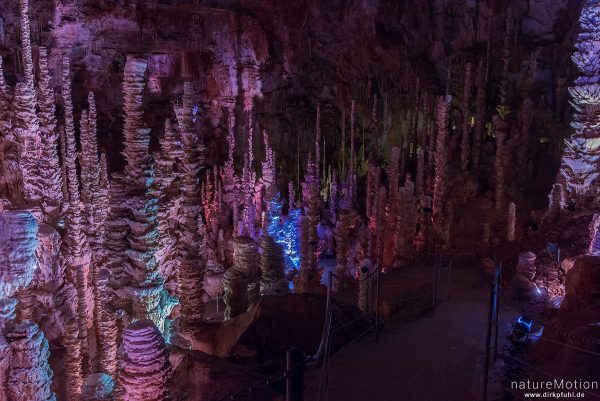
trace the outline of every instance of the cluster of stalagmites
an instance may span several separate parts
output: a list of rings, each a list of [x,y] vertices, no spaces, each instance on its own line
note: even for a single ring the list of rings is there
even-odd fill
[[[532,61],[523,86],[525,100],[517,113],[510,111],[509,66],[514,26],[511,11],[507,13],[505,42],[502,51],[502,79],[497,110],[490,114],[486,108],[490,71],[489,48],[485,59],[464,63],[464,73],[453,83],[456,67],[449,66],[447,95],[438,97],[424,91],[418,80],[405,88],[412,100],[401,105],[403,138],[392,138],[390,104],[380,105],[376,94],[363,103],[351,100],[348,117],[343,105],[338,160],[329,160],[332,141],[323,139],[321,107],[316,108],[315,144],[310,144],[306,165],[298,167],[298,177],[284,188],[267,131],[255,119],[252,98],[260,94],[260,80],[246,71],[242,74],[243,110],[225,103],[227,158],[221,165],[207,166],[207,148],[203,141],[193,82],[184,82],[182,98],[168,111],[157,154],[150,154],[151,131],[144,124],[143,100],[148,62],[142,57],[127,56],[123,77],[125,170],[108,175],[107,156],[98,150],[96,98],[90,92],[81,106],[72,104],[70,50],[63,56],[61,82],[62,113],[58,122],[46,48],[40,47],[34,66],[30,34],[27,0],[21,0],[21,50],[23,77],[13,90],[6,85],[0,59],[0,131],[3,149],[0,178],[0,400],[5,389],[9,400],[20,399],[15,391],[29,394],[32,400],[52,399],[47,340],[59,340],[63,348],[67,399],[164,400],[170,371],[164,338],[170,337],[171,320],[178,319],[177,330],[202,330],[206,300],[223,297],[226,319],[241,315],[264,296],[287,294],[291,281],[297,294],[322,290],[318,259],[325,255],[335,257],[333,288],[340,291],[347,279],[360,278],[358,304],[365,313],[371,312],[371,278],[378,269],[401,267],[429,254],[436,248],[451,248],[455,206],[470,198],[457,192],[476,193],[482,158],[482,145],[488,129],[494,154],[490,216],[481,221],[482,245],[491,245],[490,224],[498,222],[507,242],[518,238],[517,206],[506,189],[514,162],[519,180],[527,181],[527,149],[537,107],[530,95],[536,66]],[[565,207],[565,189],[572,198],[596,187],[598,151],[587,129],[598,121],[593,106],[581,106],[574,124],[577,134],[569,143],[562,170],[565,183],[554,184],[544,224],[556,223]],[[576,61],[583,73],[571,95],[581,105],[597,83],[584,47],[598,35],[592,19],[599,7],[590,0],[584,9]],[[536,277],[535,254],[520,255],[518,272],[531,282]],[[596,216],[591,227],[590,255],[600,253],[600,219]],[[459,138],[460,151],[454,156],[449,150],[452,140]],[[243,143],[236,143],[236,128],[246,129]],[[366,194],[360,194],[358,182],[366,182]],[[241,157],[236,168],[236,144]],[[365,128],[373,138],[365,142]]]

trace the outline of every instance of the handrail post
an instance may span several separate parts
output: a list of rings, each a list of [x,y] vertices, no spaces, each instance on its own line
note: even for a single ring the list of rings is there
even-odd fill
[[[492,329],[494,300],[495,298],[495,289],[494,285],[490,285],[490,297],[489,304],[488,321],[486,333],[486,343],[485,347],[484,368],[483,384],[482,401],[487,401],[487,395],[489,376],[490,354],[490,350]]]
[[[286,401],[303,401],[304,397],[304,378],[305,358],[303,352],[297,348],[292,348],[287,351],[286,356]]]
[[[495,294],[494,311],[495,315],[494,332],[495,330],[494,337],[494,357],[493,359],[494,363],[497,359],[498,339],[499,326],[498,328],[499,322],[499,311],[500,291],[502,272],[502,262],[500,262],[497,273],[497,276],[495,286]]]
[[[380,306],[380,267],[381,266],[377,265],[376,276],[376,294],[375,317],[375,341],[378,341],[379,331]]]

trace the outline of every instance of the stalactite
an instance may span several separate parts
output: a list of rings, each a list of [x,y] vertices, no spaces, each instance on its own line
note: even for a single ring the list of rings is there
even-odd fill
[[[61,176],[61,171],[59,166],[58,147],[58,138],[57,123],[55,115],[55,100],[54,91],[50,84],[50,75],[47,60],[47,50],[43,47],[39,47],[39,61],[40,79],[38,83],[39,93],[39,116],[41,139],[41,146],[40,165],[44,167],[40,169],[40,175],[43,183],[42,200],[43,211],[46,217],[46,221],[52,224],[58,220],[58,208],[63,198]]]
[[[435,230],[439,233],[441,229],[442,222],[445,218],[444,213],[444,207],[446,199],[447,163],[447,143],[449,119],[449,111],[452,99],[450,95],[445,97],[440,97],[438,101],[437,116],[437,124],[438,132],[435,151],[435,172],[433,198],[433,219]],[[447,244],[441,244],[443,247]]]
[[[29,321],[16,326],[7,335],[11,350],[10,367],[8,374],[7,387],[9,400],[55,401],[56,397],[51,388],[53,373],[47,361],[50,355],[48,342],[38,325]],[[22,4],[27,2],[22,0]]]
[[[123,333],[123,342],[118,355],[119,374],[117,386],[118,401],[162,401],[167,399],[170,379],[172,372],[168,351],[161,333],[151,320],[139,320],[130,324]]]
[[[203,285],[206,266],[206,261],[203,254],[203,247],[204,239],[199,229],[201,202],[199,195],[200,186],[197,176],[200,170],[200,161],[202,156],[198,151],[198,139],[192,130],[193,89],[191,83],[186,83],[184,87],[184,99],[180,129],[183,142],[183,172],[182,190],[183,198],[181,204],[183,219],[181,223],[180,258],[179,270],[177,275],[178,279],[178,290],[181,306],[181,320],[188,325],[195,325],[201,322],[204,316]]]
[[[516,215],[516,206],[514,202],[510,202],[508,206],[507,230],[507,241],[511,242],[515,240]]]

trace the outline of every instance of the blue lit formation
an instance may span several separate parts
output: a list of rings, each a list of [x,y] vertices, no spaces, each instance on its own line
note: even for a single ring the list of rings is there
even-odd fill
[[[282,212],[283,206],[278,193],[270,203],[269,214],[269,225],[268,230],[269,234],[275,241],[283,247],[286,273],[290,273],[294,270],[298,270],[300,265],[300,242],[299,221],[301,213],[301,209],[294,209],[290,211],[285,219],[283,219]]]

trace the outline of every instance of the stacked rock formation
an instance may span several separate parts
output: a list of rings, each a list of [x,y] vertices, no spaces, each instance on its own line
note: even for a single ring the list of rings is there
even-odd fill
[[[48,359],[50,355],[48,342],[37,324],[29,322],[17,324],[7,336],[11,349],[10,366],[7,387],[9,400],[56,401],[56,396],[51,390],[51,386],[53,375],[48,363]]]
[[[262,253],[260,259],[260,268],[261,272],[260,285],[261,294],[266,295],[278,295],[288,292],[288,283],[285,277],[283,250],[282,246],[274,241],[272,237],[268,234],[263,234],[261,242]]]
[[[224,316],[226,320],[233,318],[247,311],[249,305],[248,298],[248,281],[244,273],[235,267],[232,267],[225,272],[223,279],[224,295],[223,299],[226,306]]]
[[[123,341],[118,354],[119,375],[117,385],[117,401],[163,401],[167,398],[168,384],[171,374],[171,368],[168,351],[161,333],[151,320],[145,319],[130,324],[123,332]]]
[[[29,0],[20,0],[20,23],[21,43],[24,81],[17,83],[15,90],[13,132],[18,144],[19,165],[22,173],[24,197],[26,201],[35,202],[40,200],[44,184],[41,180],[38,161],[41,154],[40,129],[39,119],[36,113],[37,104],[35,87],[29,18]]]
[[[204,315],[203,286],[206,263],[203,250],[204,238],[200,230],[201,212],[200,186],[197,178],[202,164],[204,156],[199,148],[199,137],[192,131],[193,108],[193,89],[190,83],[186,83],[184,87],[183,107],[178,114],[178,119],[183,145],[182,167],[183,171],[182,184],[182,199],[180,207],[183,215],[181,221],[181,237],[179,247],[180,256],[177,275],[179,296],[181,305],[181,320],[188,325],[200,323]]]
[[[259,299],[260,289],[260,279],[259,256],[256,242],[251,238],[247,236],[239,236],[234,239],[233,244],[234,249],[233,258],[233,267],[244,275],[248,283],[247,287],[248,299],[251,305],[257,303]]]
[[[47,50],[43,47],[39,47],[39,66],[40,78],[38,83],[39,91],[39,113],[38,111],[41,133],[41,150],[40,165],[44,167],[40,169],[40,175],[43,183],[42,198],[42,207],[48,223],[52,223],[56,222],[58,218],[59,206],[63,199],[61,170],[60,169],[58,154],[58,138],[57,123],[55,115],[55,100],[54,91],[50,84],[50,74],[47,61]]]

